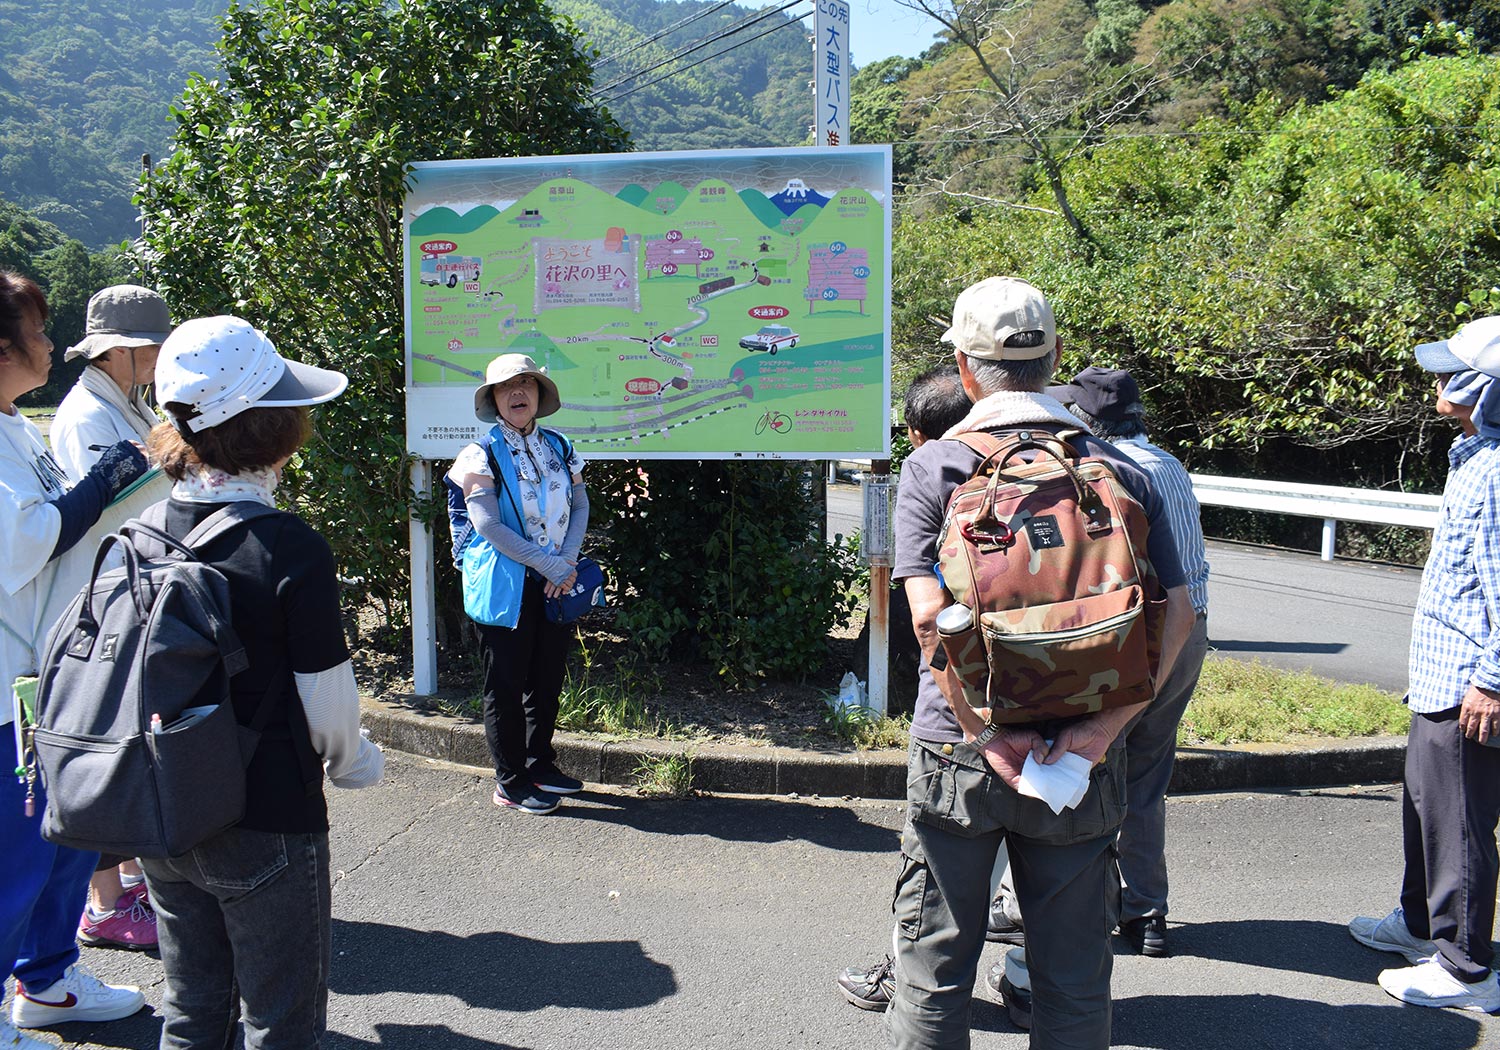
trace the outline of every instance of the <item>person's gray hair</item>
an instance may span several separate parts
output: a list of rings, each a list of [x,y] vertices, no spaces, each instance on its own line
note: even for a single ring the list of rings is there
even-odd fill
[[[1138,401],[1128,408],[1126,418],[1119,420],[1104,420],[1090,414],[1074,403],[1068,405],[1069,410],[1080,419],[1087,424],[1094,436],[1107,441],[1120,440],[1146,436],[1145,417],[1145,406]]]
[[[1002,391],[1041,393],[1046,388],[1055,368],[1055,353],[1048,353],[1041,357],[1028,360],[989,360],[966,355],[970,372],[982,393],[986,395]]]

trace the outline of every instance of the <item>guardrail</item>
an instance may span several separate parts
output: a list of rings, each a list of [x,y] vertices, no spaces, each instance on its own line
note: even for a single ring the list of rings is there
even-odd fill
[[[1190,474],[1199,504],[1323,519],[1321,558],[1326,561],[1333,561],[1337,522],[1342,521],[1432,529],[1436,527],[1441,500],[1439,495],[1413,494],[1286,482],[1275,482],[1197,474]]]

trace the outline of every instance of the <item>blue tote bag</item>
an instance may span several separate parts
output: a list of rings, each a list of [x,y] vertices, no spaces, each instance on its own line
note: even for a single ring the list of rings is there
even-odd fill
[[[514,628],[518,621],[525,575],[524,566],[503,556],[484,537],[476,536],[464,551],[462,561],[463,601],[466,615],[481,624]]]

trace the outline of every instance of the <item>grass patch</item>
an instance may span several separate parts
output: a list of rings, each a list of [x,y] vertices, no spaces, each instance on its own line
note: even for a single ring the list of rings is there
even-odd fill
[[[598,732],[622,736],[671,738],[685,736],[675,725],[649,712],[643,698],[658,693],[661,681],[653,674],[642,674],[631,664],[615,664],[607,669],[600,665],[579,632],[581,663],[576,669],[570,662],[560,697],[557,727],[569,731]]]
[[[1178,729],[1178,744],[1275,743],[1297,734],[1342,738],[1407,732],[1410,715],[1397,696],[1370,686],[1335,683],[1306,672],[1292,672],[1222,657],[1210,657],[1205,663],[1199,685]]]
[[[837,738],[862,750],[906,748],[909,743],[910,718],[904,715],[894,718],[887,715],[880,715],[867,707],[839,703],[835,695],[830,694],[824,716],[824,722]]]
[[[685,798],[693,794],[693,758],[689,753],[683,752],[659,758],[645,757],[637,766],[633,774],[637,790],[644,795],[656,797]]]

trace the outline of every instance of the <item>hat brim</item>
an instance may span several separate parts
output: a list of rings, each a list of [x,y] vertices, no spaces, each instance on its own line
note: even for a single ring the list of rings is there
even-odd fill
[[[1046,387],[1044,394],[1065,404],[1076,403],[1079,391],[1077,386],[1069,384]]]
[[[556,385],[549,377],[540,372],[527,370],[518,372],[501,380],[480,385],[474,392],[475,415],[481,421],[493,423],[499,420],[492,393],[493,387],[522,375],[529,375],[537,380],[539,389],[538,406],[535,418],[543,418],[558,412],[561,407],[560,394]]]
[[[283,358],[285,368],[281,377],[266,393],[255,399],[252,407],[296,407],[320,404],[338,397],[348,386],[348,377],[339,372]]]
[[[129,348],[159,344],[165,341],[170,332],[135,332],[131,333],[95,333],[87,336],[77,344],[67,349],[64,354],[64,361],[72,361],[81,357],[91,360],[116,347],[125,347]]]
[[[1455,373],[1471,369],[1471,365],[1466,363],[1452,353],[1448,340],[1433,342],[1416,345],[1414,352],[1419,366],[1428,372],[1444,374]]]

